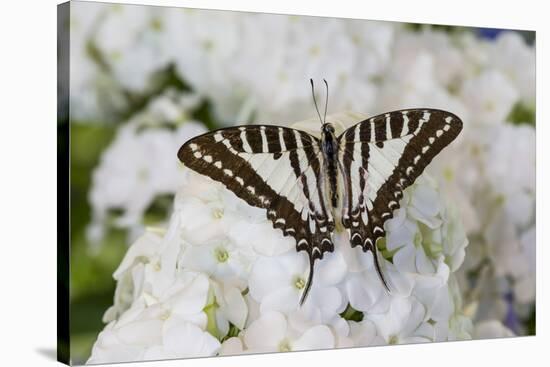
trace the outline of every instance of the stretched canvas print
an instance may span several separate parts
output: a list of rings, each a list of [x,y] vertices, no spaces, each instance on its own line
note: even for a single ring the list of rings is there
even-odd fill
[[[535,31],[527,31],[420,24],[72,1],[58,6],[58,301],[58,359],[69,364],[93,364],[448,341],[535,335]]]

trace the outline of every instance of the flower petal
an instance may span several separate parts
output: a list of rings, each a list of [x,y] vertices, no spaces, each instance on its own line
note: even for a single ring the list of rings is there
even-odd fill
[[[335,342],[334,336],[331,331],[327,326],[323,325],[319,325],[312,328],[307,331],[298,339],[292,343],[292,350],[318,350],[323,349],[334,348]]]

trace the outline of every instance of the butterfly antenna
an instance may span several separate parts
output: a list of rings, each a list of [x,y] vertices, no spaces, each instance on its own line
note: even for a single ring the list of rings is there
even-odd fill
[[[323,123],[323,120],[321,119],[321,115],[319,111],[315,96],[314,88],[314,84],[312,79],[310,77],[310,80],[312,91],[313,100],[321,123]]]
[[[381,281],[388,292],[391,293],[391,292],[381,270],[380,263],[379,265],[378,257],[375,245],[373,245],[372,251],[374,262],[375,267],[376,271],[379,276]]]
[[[314,269],[314,259],[310,258],[309,263],[310,265],[310,269],[307,282],[304,290],[301,297],[299,305],[302,306],[306,299],[311,287],[313,279]]]
[[[328,104],[329,90],[327,81],[324,78],[323,80],[326,86],[326,100],[325,104],[324,119],[325,124],[326,122],[326,117]]]

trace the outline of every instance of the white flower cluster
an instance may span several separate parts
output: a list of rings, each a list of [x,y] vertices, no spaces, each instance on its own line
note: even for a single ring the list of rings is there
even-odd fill
[[[96,342],[89,363],[279,351],[284,351],[467,339],[474,330],[468,316],[463,313],[461,297],[455,273],[463,262],[468,241],[456,210],[444,200],[435,182],[425,175],[407,190],[395,217],[386,223],[387,239],[381,243],[381,264],[392,292],[385,290],[374,268],[372,253],[363,253],[360,248],[351,249],[346,231],[335,235],[335,251],[315,264],[316,275],[308,298],[301,308],[298,303],[309,271],[307,254],[296,251],[294,240],[272,227],[263,210],[248,206],[220,184],[186,169],[183,183],[176,196],[174,212],[162,237],[149,231],[132,245],[114,276],[117,281],[114,305],[106,312],[104,320],[109,323]],[[305,123],[300,128],[313,131],[311,124]]]
[[[143,216],[146,210],[159,195],[174,193],[181,184],[183,177],[183,172],[176,157],[177,151],[183,142],[207,130],[202,124],[188,119],[187,110],[193,107],[197,101],[196,96],[183,94],[170,90],[153,99],[145,109],[120,127],[111,145],[103,152],[99,165],[93,173],[93,184],[88,196],[93,210],[91,224],[88,229],[88,237],[94,242],[102,238],[107,225],[129,229],[137,235],[143,233]]]
[[[272,229],[263,214],[247,206],[211,182],[178,168],[175,152],[184,141],[203,130],[195,121],[177,125],[177,129],[138,128],[134,121],[123,126],[96,171],[90,197],[95,217],[89,233],[98,238],[111,209],[123,209],[115,224],[142,232],[143,212],[161,193],[178,194],[168,233],[161,238],[148,234],[133,245],[116,275],[118,282],[116,301],[107,318],[110,323],[97,342],[91,361],[108,361],[110,353],[122,345],[145,354],[128,354],[117,357],[125,361],[147,355],[152,345],[170,357],[169,339],[184,329],[161,326],[155,339],[132,341],[120,337],[125,325],[144,322],[152,314],[141,313],[153,305],[175,303],[179,293],[155,282],[167,282],[178,288],[190,278],[208,279],[196,296],[207,321],[194,323],[194,340],[205,342],[186,355],[228,354],[243,351],[312,349],[339,346],[510,335],[510,331],[492,319],[503,321],[517,333],[526,332],[513,321],[532,312],[535,296],[535,49],[514,32],[503,32],[494,40],[481,39],[470,31],[446,32],[427,27],[414,31],[399,23],[86,3],[74,3],[71,15],[71,112],[77,119],[104,119],[129,107],[128,95],[149,95],[157,77],[169,67],[198,97],[209,101],[217,120],[225,124],[244,122],[280,123],[313,116],[308,78],[326,79],[330,86],[329,111],[359,111],[371,115],[401,108],[426,107],[450,110],[464,121],[463,133],[427,168],[435,183],[425,177],[408,190],[398,216],[388,223],[384,265],[396,294],[386,295],[372,269],[372,255],[353,250],[340,234],[335,252],[316,264],[316,279],[308,301],[300,310],[296,306],[306,269],[305,253],[296,253],[292,241]],[[178,261],[162,278],[154,264],[168,252]],[[137,255],[135,247],[143,241],[156,252]],[[440,195],[458,206],[455,210],[442,203]],[[269,336],[256,337],[266,330],[278,330]],[[464,258],[465,232],[470,242]],[[364,315],[361,321],[351,320],[360,312]],[[187,121],[184,113],[175,120]],[[207,334],[214,336],[218,342],[212,343]],[[477,324],[472,330],[469,317]],[[171,99],[161,95],[158,102]]]
[[[336,92],[331,99],[331,106],[338,110],[371,111],[374,105],[377,87],[373,81],[379,78],[390,59],[396,28],[392,23],[307,17],[185,9],[153,8],[142,6],[80,3],[72,6],[71,19],[72,40],[71,99],[72,114],[79,119],[107,118],[113,112],[125,109],[129,102],[124,93],[147,93],[157,73],[170,65],[174,65],[178,76],[196,92],[210,100],[219,119],[228,124],[253,118],[258,121],[294,121],[311,116],[311,97],[307,77],[326,78]]]

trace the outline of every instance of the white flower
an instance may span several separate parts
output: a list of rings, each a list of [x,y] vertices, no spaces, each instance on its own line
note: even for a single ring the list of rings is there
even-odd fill
[[[367,319],[373,322],[376,327],[378,335],[384,339],[387,344],[419,343],[433,341],[434,337],[434,327],[425,319],[425,309],[420,302],[410,299],[406,299],[398,297],[393,297],[390,306],[389,312],[382,314],[367,314]]]
[[[496,70],[488,70],[481,73],[480,75],[466,81],[461,91],[461,97],[470,112],[466,123],[491,124],[496,124],[504,121],[519,98],[518,92],[506,77],[500,72]]]
[[[251,263],[255,257],[251,251],[244,251],[227,240],[222,240],[213,241],[199,245],[191,245],[187,246],[182,255],[180,266],[190,269],[203,272],[210,275],[213,278],[221,282],[238,284],[241,279],[246,279],[248,274],[249,268]]]
[[[285,254],[274,257],[260,257],[255,263],[250,275],[249,286],[251,296],[260,303],[260,309],[262,313],[269,311],[278,311],[288,313],[298,309],[298,305],[309,275],[308,256],[304,253],[296,253],[296,251],[291,251]],[[325,255],[323,260],[315,264],[315,274],[313,283],[308,297],[300,310],[306,318],[320,322],[327,322],[344,309],[346,304],[339,289],[335,287],[344,277],[346,273],[346,264],[340,252],[333,252]]]
[[[359,322],[349,321],[351,338],[353,341],[353,345],[362,347],[382,345],[386,344],[385,340],[377,334],[376,326],[373,322],[367,319],[365,319]]]
[[[134,302],[131,307],[119,316],[117,320],[113,321],[100,333],[92,351],[92,355],[87,363],[107,363],[166,358],[175,358],[213,355],[219,349],[220,343],[211,335],[205,331],[207,319],[203,309],[206,305],[209,282],[205,276],[197,273],[187,272],[181,272],[175,277],[171,286],[167,288],[163,294],[158,297],[145,294],[140,295],[140,302]]]
[[[472,314],[469,309],[468,305],[463,307],[462,292],[459,283],[459,276],[450,280],[447,286],[450,298],[450,302],[454,311],[448,321],[443,320],[435,321],[436,341],[447,340],[451,341],[458,340],[464,340],[471,339],[473,329]]]
[[[426,308],[426,315],[434,321],[442,320],[447,321],[455,311],[447,285],[450,274],[449,264],[453,265],[453,271],[458,269],[464,257],[464,251],[467,241],[457,216],[447,216],[447,209],[432,182],[425,177],[407,189],[401,202],[402,208],[394,212],[395,217],[386,223],[386,236],[385,247],[392,256],[393,264],[384,259],[380,260],[386,279],[394,296],[416,297]],[[391,301],[372,265],[372,255],[363,254],[356,250],[355,256],[346,256],[354,263],[355,259],[362,256],[369,260],[366,266],[353,266],[358,273],[349,273],[346,284],[346,289],[352,308],[369,313],[387,313]]]
[[[219,355],[223,356],[226,355],[239,355],[244,353],[244,350],[243,343],[240,337],[233,337],[226,339],[221,345]]]
[[[154,346],[150,348],[144,353],[143,360],[155,360],[212,356],[216,353],[220,346],[219,341],[211,335],[195,325],[184,321],[180,321],[172,325],[166,326],[163,336],[163,344],[158,346]]]
[[[125,311],[132,306],[133,302],[139,298],[144,291],[146,273],[148,276],[150,282],[152,274],[153,278],[160,268],[160,257],[162,242],[162,238],[156,234],[147,232],[134,243],[129,249],[113,276],[117,283],[114,300],[114,304],[104,313],[103,322],[110,322],[116,319]]]
[[[264,314],[254,322],[244,331],[243,340],[247,351],[252,353],[285,351],[312,350],[334,348],[335,338],[329,327],[322,325],[313,326],[304,332],[299,332],[292,328],[283,314],[271,311]]]
[[[151,102],[149,108],[121,128],[110,147],[103,153],[99,165],[93,173],[92,186],[89,197],[93,210],[93,221],[90,234],[100,239],[106,223],[109,210],[116,209],[122,210],[121,215],[114,219],[115,226],[137,230],[141,225],[144,212],[158,195],[175,193],[183,180],[184,173],[177,158],[177,152],[180,146],[190,138],[205,131],[204,127],[197,122],[189,121],[177,127],[173,131],[166,129],[150,128],[150,124],[159,124],[167,120],[176,123],[172,118],[181,118],[185,113],[181,106],[189,104],[186,99],[174,99],[170,93]]]
[[[356,73],[358,78],[380,76],[384,71],[391,57],[392,48],[395,38],[396,28],[395,24],[388,22],[367,22],[360,20],[349,19],[343,22],[347,32],[357,51],[355,66]]]
[[[422,56],[420,55],[428,55],[433,62],[433,75],[440,85],[447,86],[451,84],[461,77],[464,68],[463,55],[456,46],[453,38],[449,37],[447,33],[426,28],[416,33],[406,31],[402,29],[397,34],[395,45],[393,50],[392,61],[404,67],[408,60],[413,60]]]
[[[381,281],[379,276],[375,270],[372,258],[372,253],[365,254],[359,249],[354,249],[355,256],[360,257],[367,257],[369,266],[360,272],[350,272],[347,276],[344,285],[344,289],[350,304],[353,308],[360,311],[369,313],[373,312],[380,313],[388,310],[390,300],[388,294]],[[390,288],[395,292],[409,294],[412,288],[413,282],[409,277],[401,277],[390,264],[383,260],[381,265],[384,276]]]
[[[283,253],[294,247],[293,239],[283,237],[281,232],[273,230],[272,225],[267,219],[265,211],[249,206],[226,189],[222,185],[194,172],[187,171],[186,177],[176,197],[175,206],[182,216],[182,228],[184,239],[193,244],[203,244],[213,240],[219,242],[220,237],[224,237],[241,251],[248,254],[250,249],[256,254],[271,255]]]
[[[112,108],[116,109],[126,107],[126,102],[117,85],[108,74],[91,56],[91,41],[98,29],[107,7],[103,4],[99,4],[82,2],[71,5],[70,20],[70,93],[70,103],[71,120],[76,121],[109,121],[113,119],[109,115]]]
[[[522,99],[529,105],[534,105],[535,101],[535,81],[536,77],[535,70],[535,48],[528,45],[517,32],[501,32],[489,52],[488,64],[499,69],[510,79],[519,92]]]
[[[244,329],[248,314],[248,308],[245,300],[239,288],[228,285],[217,283],[212,284],[214,290],[216,307],[218,308],[216,315],[216,325],[221,336],[227,335],[230,322],[240,330]]]
[[[175,63],[178,74],[185,82],[190,84],[195,92],[213,99],[215,112],[223,121],[235,116],[244,98],[240,88],[236,88],[235,83],[227,73],[227,68],[238,54],[240,47],[239,27],[241,16],[237,13],[217,11],[206,11],[191,9],[186,9],[182,11],[166,11],[163,24],[165,28],[164,49],[171,50],[171,60]],[[226,99],[231,96],[230,102]]]
[[[522,228],[533,220],[535,199],[535,129],[527,125],[514,126],[509,124],[498,128],[492,128],[485,136],[488,141],[488,151],[484,157],[488,180],[495,195],[500,196],[508,217],[516,224]],[[521,169],[510,169],[510,167],[521,167]]]
[[[475,139],[470,137],[465,149],[474,151],[471,162],[475,168],[477,182],[468,195],[473,204],[479,223],[478,228],[470,228],[469,232],[474,235],[463,271],[476,271],[478,275],[474,282],[467,283],[464,278],[461,283],[476,299],[470,299],[469,303],[478,305],[476,318],[480,320],[501,318],[506,315],[503,297],[512,294],[514,311],[535,299],[532,253],[535,242],[533,238],[522,241],[522,237],[527,229],[534,228],[535,176],[534,128],[524,125],[516,126],[505,124],[499,124],[494,126],[483,128],[476,128],[472,133],[476,134]],[[511,171],[510,167],[522,167]]]

